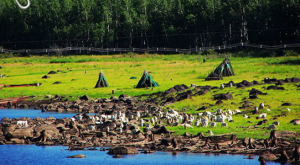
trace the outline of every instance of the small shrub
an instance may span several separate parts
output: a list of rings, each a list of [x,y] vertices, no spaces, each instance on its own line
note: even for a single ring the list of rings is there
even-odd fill
[[[202,52],[201,50],[201,55],[218,55],[218,53],[216,51],[212,50],[203,50]]]
[[[20,54],[6,53],[2,53],[4,54],[0,54],[0,58],[7,58],[18,57],[22,56]]]
[[[291,50],[285,50],[283,51],[285,56],[297,56],[299,53],[297,51]]]

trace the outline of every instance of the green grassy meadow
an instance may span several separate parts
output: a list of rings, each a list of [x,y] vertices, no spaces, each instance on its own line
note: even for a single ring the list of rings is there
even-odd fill
[[[218,86],[222,83],[228,83],[229,81],[240,82],[243,80],[251,81],[255,80],[260,81],[267,77],[281,79],[296,77],[300,78],[300,56],[288,57],[255,58],[245,57],[234,57],[230,58],[235,74],[233,77],[225,77],[219,81],[204,81],[204,79],[212,70],[222,62],[224,58],[215,56],[185,55],[157,55],[147,54],[141,55],[128,54],[124,55],[65,56],[63,57],[45,56],[19,57],[13,58],[5,58],[0,60],[0,73],[7,76],[0,79],[0,84],[25,84],[42,82],[42,86],[34,87],[4,88],[0,90],[0,99],[14,97],[35,95],[35,99],[45,99],[45,95],[58,95],[65,96],[69,100],[76,100],[80,96],[87,95],[93,98],[108,98],[112,96],[111,91],[116,90],[115,95],[126,94],[130,96],[153,93],[166,90],[176,85],[183,84],[190,86],[190,84],[203,85]],[[288,122],[293,119],[300,118],[300,87],[294,86],[299,84],[287,83],[282,86],[287,90],[264,90],[268,85],[259,85],[247,88],[226,88],[223,90],[214,90],[202,96],[193,97],[191,100],[184,100],[166,107],[189,113],[199,113],[198,108],[209,105],[209,111],[214,111],[219,108],[226,110],[229,109],[239,109],[244,99],[250,101],[257,106],[262,102],[272,111],[268,112],[266,110],[260,111],[268,113],[268,122],[256,128],[250,129],[245,127],[252,126],[260,120],[254,118],[259,115],[253,115],[248,111],[241,110],[252,118],[245,119],[240,115],[233,116],[234,122],[228,123],[228,128],[221,128],[219,124],[216,128],[209,128],[198,127],[191,129],[185,129],[182,127],[167,127],[171,130],[176,131],[176,134],[182,134],[185,132],[196,134],[201,131],[206,132],[211,129],[215,134],[236,133],[239,138],[244,137],[265,137],[269,135],[270,130],[263,128],[269,126],[274,121],[280,121],[278,128],[279,131],[284,130],[300,131],[300,126],[295,126]],[[137,84],[145,69],[151,72],[152,77],[160,86],[153,89],[137,89],[133,87]],[[216,100],[213,100],[213,94],[231,92],[234,99],[225,101],[222,105],[215,105]],[[106,88],[94,88],[101,70],[102,70],[110,86]],[[267,95],[258,95],[259,99],[249,100],[249,91],[254,88],[269,94]],[[55,71],[60,70],[57,74],[49,75],[50,79],[41,79],[51,70]],[[294,104],[288,107],[292,110],[289,113],[281,104],[287,102]],[[284,115],[286,116],[272,119],[279,115]],[[61,84],[52,84],[57,81],[61,81]],[[203,58],[208,59],[203,64]],[[130,79],[130,77],[137,77],[137,79]]]

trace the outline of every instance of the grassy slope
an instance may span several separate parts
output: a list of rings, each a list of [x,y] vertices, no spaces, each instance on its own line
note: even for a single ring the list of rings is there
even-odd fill
[[[219,84],[231,81],[238,82],[245,80],[251,81],[256,80],[260,81],[265,77],[281,79],[295,77],[300,77],[300,72],[299,57],[261,58],[230,58],[236,75],[233,77],[227,77],[220,81],[204,81],[204,79],[211,70],[221,63],[223,59],[209,57],[206,63],[202,62],[202,56],[192,55],[120,55],[118,56],[71,56],[58,58],[56,57],[47,57],[15,58],[1,59],[0,64],[1,68],[0,73],[8,75],[8,77],[0,79],[0,84],[19,84],[43,82],[42,86],[38,87],[5,88],[0,91],[0,98],[4,98],[31,95],[36,95],[38,99],[42,99],[47,95],[59,95],[72,96],[68,99],[77,99],[77,96],[88,95],[94,98],[110,97],[112,89],[116,89],[116,95],[125,94],[132,96],[143,94],[156,92],[165,90],[179,84],[190,84],[219,86]],[[281,114],[287,114],[286,117],[279,118],[280,124],[277,130],[287,130],[300,131],[299,126],[294,126],[288,123],[291,119],[300,118],[300,102],[299,89],[293,84],[285,84],[284,87],[288,90],[280,91],[267,91],[262,87],[267,87],[267,85],[254,86],[257,89],[269,94],[265,96],[259,96],[259,99],[251,100],[257,107],[260,102],[264,102],[271,110],[268,114],[268,123],[254,129],[236,128],[242,126],[252,126],[259,121],[255,117],[245,120],[241,115],[233,117],[235,122],[229,124],[229,129],[220,128],[204,128],[200,127],[186,130],[180,127],[170,127],[169,129],[174,130],[179,134],[186,132],[197,133],[201,131],[205,132],[209,129],[213,130],[215,134],[236,132],[241,137],[245,137],[251,135],[253,137],[264,137],[269,131],[261,128],[269,126],[274,121],[273,116]],[[253,87],[241,89],[227,88],[222,91],[218,90],[213,91],[203,96],[193,97],[193,99],[179,102],[168,107],[180,110],[184,109],[188,113],[197,113],[196,109],[204,105],[213,104],[217,101],[212,100],[212,95],[219,93],[225,93],[229,91],[233,94],[234,100],[224,101],[224,105],[218,106],[210,106],[210,111],[214,111],[218,108],[236,110],[241,104],[243,98],[248,98],[248,92]],[[134,87],[138,82],[145,68],[150,72],[156,82],[161,86],[152,90],[148,89],[135,89]],[[99,72],[102,69],[109,83],[110,87],[106,88],[94,88],[97,81]],[[50,70],[63,70],[47,79],[41,79],[42,76],[47,74]],[[293,110],[287,113],[285,107],[281,107],[282,102],[289,102],[295,104],[289,108]],[[52,85],[56,81],[61,81],[62,84]],[[138,79],[129,79],[133,76],[137,77]],[[253,123],[246,123],[251,120]],[[69,67],[72,71],[68,70]]]

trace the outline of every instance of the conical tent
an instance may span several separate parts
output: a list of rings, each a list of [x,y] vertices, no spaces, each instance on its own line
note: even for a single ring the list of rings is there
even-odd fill
[[[95,88],[104,87],[108,87],[108,84],[106,79],[103,73],[104,72],[100,72],[98,81],[97,82]]]
[[[234,72],[231,64],[228,58],[225,58],[225,59],[213,72],[212,71],[208,77],[223,77],[234,76]]]
[[[141,78],[136,87],[137,88],[153,87],[155,87],[159,86],[158,83],[157,83],[153,80],[151,75],[148,74],[146,70],[145,70],[142,77]]]

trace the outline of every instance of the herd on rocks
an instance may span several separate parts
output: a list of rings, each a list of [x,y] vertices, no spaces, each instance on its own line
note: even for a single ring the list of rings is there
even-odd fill
[[[8,142],[15,138],[14,134],[20,134],[20,130],[27,130],[28,135],[24,136],[23,140],[27,143],[39,142],[39,145],[41,141],[37,141],[37,139],[44,139],[43,142],[45,142],[51,138],[57,140],[49,140],[54,144],[58,143],[71,146],[73,138],[83,137],[89,135],[88,137],[94,138],[97,137],[106,138],[110,135],[117,135],[117,139],[121,143],[127,140],[137,138],[142,140],[146,138],[144,134],[140,131],[142,126],[144,128],[143,132],[152,131],[152,133],[155,125],[165,124],[172,126],[181,125],[186,128],[198,127],[199,126],[206,127],[210,126],[215,127],[219,122],[221,126],[228,126],[227,122],[233,121],[233,116],[241,111],[232,111],[231,110],[225,111],[219,109],[215,112],[211,112],[207,111],[194,115],[176,111],[172,109],[167,111],[162,111],[161,107],[148,105],[148,106],[132,108],[130,111],[125,109],[120,108],[112,110],[106,110],[98,111],[98,115],[89,115],[88,113],[78,114],[71,118],[57,119],[52,118],[42,119],[41,118],[31,119],[26,118],[20,119],[12,119],[4,118],[1,124],[2,130],[6,130],[2,134],[6,142]],[[126,138],[122,142],[122,136],[124,133]],[[126,101],[121,104],[127,104]],[[42,134],[43,138],[39,136]]]
[[[134,142],[144,142],[145,140],[154,139],[154,134],[166,133],[170,134],[171,132],[159,124],[165,124],[172,126],[180,124],[185,128],[189,128],[201,126],[204,127],[215,127],[219,125],[227,128],[229,122],[233,121],[232,116],[236,115],[240,111],[223,111],[219,109],[215,112],[211,112],[207,111],[194,115],[178,112],[172,109],[166,112],[162,111],[158,108],[150,108],[143,111],[128,112],[124,112],[120,110],[107,113],[103,112],[102,114],[92,115],[85,113],[76,115],[71,118],[57,119],[51,117],[44,119],[39,118],[33,119],[26,118],[16,119],[3,118],[1,125],[2,131],[1,143],[24,143],[28,144],[35,143],[39,145],[53,145],[60,144],[70,146],[70,149],[78,149],[86,147],[100,146],[112,144],[126,144]],[[150,113],[155,117],[149,118],[142,118],[149,114]],[[140,130],[142,126],[144,130]]]

